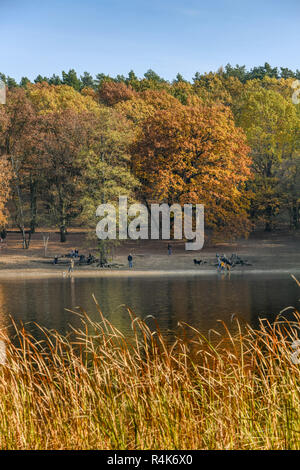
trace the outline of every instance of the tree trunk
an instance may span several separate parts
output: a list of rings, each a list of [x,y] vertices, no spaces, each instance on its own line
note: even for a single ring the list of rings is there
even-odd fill
[[[66,243],[66,232],[67,234],[66,227],[66,221],[65,206],[64,199],[61,193],[59,193],[59,204],[60,224],[60,242],[64,243],[65,241]]]
[[[107,251],[105,241],[101,240],[100,239],[98,244],[99,250],[99,266],[101,267],[107,263]]]
[[[29,249],[31,238],[31,231],[26,232],[25,228],[21,226],[19,226],[19,229],[22,235],[22,241],[23,249]],[[26,236],[28,233],[28,237]]]
[[[35,233],[35,229],[37,225],[37,181],[35,181],[30,178],[30,203],[31,215],[30,226],[30,230],[32,234]]]
[[[64,243],[65,241],[66,243],[66,229],[65,225],[61,225],[60,228],[60,242]]]
[[[292,224],[294,229],[298,229],[299,227],[299,205],[298,205],[296,200],[293,200],[292,207]]]
[[[22,235],[23,249],[28,249],[30,244],[31,232],[29,232],[29,236],[27,240],[26,236],[25,225],[25,221],[23,209],[23,200],[18,169],[17,165],[12,154],[11,156],[11,161],[12,167],[14,174],[14,179],[16,194],[17,198],[14,198],[14,202],[16,206],[17,213],[16,218],[16,222],[19,229]]]

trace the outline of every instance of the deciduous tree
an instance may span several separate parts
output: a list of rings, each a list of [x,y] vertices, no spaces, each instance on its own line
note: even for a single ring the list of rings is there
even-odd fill
[[[141,122],[136,139],[131,148],[133,169],[140,180],[144,198],[170,203],[204,203],[206,213],[206,224],[214,229],[239,233],[247,232],[247,195],[244,190],[245,184],[250,176],[250,164],[249,151],[243,131],[235,126],[231,111],[222,105],[206,105],[196,96],[186,105],[182,105],[176,98],[169,99],[169,107],[158,93],[156,112],[152,113]],[[152,94],[151,99],[153,106],[155,98]]]
[[[275,216],[279,213],[281,201],[283,196],[280,176],[280,165],[286,160],[291,158],[299,141],[299,119],[296,108],[291,99],[287,99],[278,92],[267,88],[262,88],[258,82],[247,82],[244,100],[238,123],[243,127],[247,135],[253,161],[254,179],[252,185],[253,196],[251,205],[252,215],[265,223],[265,230],[270,231],[272,229]]]

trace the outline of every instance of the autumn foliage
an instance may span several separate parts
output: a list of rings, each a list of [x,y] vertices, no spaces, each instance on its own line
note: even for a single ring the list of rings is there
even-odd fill
[[[167,82],[150,69],[141,80],[131,71],[127,77],[119,76],[115,79],[99,73],[95,80],[87,72],[79,79],[73,69],[61,77],[37,77],[36,84],[24,79],[20,87],[10,81],[6,105],[0,106],[0,230],[7,225],[18,226],[23,236],[24,248],[29,246],[27,238],[40,225],[54,225],[60,228],[62,242],[66,237],[67,226],[74,224],[89,224],[99,203],[114,201],[123,193],[133,200],[145,202],[205,204],[205,225],[214,233],[233,236],[246,235],[252,227],[263,227],[270,231],[281,222],[297,230],[300,224],[300,109],[291,100],[293,76],[283,68],[281,75],[266,64],[247,73],[243,67],[227,67],[215,73],[196,74],[191,84],[179,74],[173,82]]]
[[[251,161],[245,135],[242,130],[236,127],[230,109],[218,104],[210,105],[204,103],[198,98],[193,99],[186,106],[172,98],[167,106],[161,107],[161,97],[158,93],[158,104],[156,113],[147,117],[142,121],[134,143],[131,148],[133,169],[141,180],[143,195],[152,200],[164,201],[170,204],[177,202],[182,204],[187,203],[205,203],[206,221],[207,225],[214,228],[229,226],[233,229],[238,227],[240,232],[247,216],[247,198],[244,193],[245,183],[250,177],[250,169]]]
[[[102,86],[99,90],[98,94],[100,102],[108,106],[113,106],[120,102],[123,102],[133,98],[138,94],[130,87],[132,86],[127,86],[123,83],[116,83],[112,81],[105,81]]]

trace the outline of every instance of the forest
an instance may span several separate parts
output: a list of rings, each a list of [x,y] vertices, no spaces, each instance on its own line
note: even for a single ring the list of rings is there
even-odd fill
[[[87,230],[96,228],[96,207],[103,202],[117,203],[119,195],[126,195],[130,201],[151,202],[205,204],[205,228],[224,237],[243,237],[260,228],[269,232],[283,226],[292,231],[300,228],[300,106],[291,100],[296,87],[300,84],[300,70],[294,72],[286,68],[274,68],[266,64],[249,70],[244,66],[227,65],[216,72],[201,74],[197,72],[191,82],[179,74],[173,81],[165,80],[150,69],[139,79],[132,70],[127,76],[112,77],[100,73],[94,78],[86,71],[79,77],[74,69],[48,78],[40,75],[32,82],[24,76],[19,83],[2,73],[0,78],[7,86],[6,105],[0,105],[0,229],[3,238],[8,228],[15,227],[22,233],[23,247],[28,249],[31,236],[38,227],[59,227],[61,243],[66,240],[68,227],[83,227]]]

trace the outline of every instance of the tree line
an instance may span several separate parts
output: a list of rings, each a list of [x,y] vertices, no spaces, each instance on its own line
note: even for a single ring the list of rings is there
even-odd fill
[[[50,78],[38,76],[33,83],[23,77],[19,85],[11,78],[0,74],[7,87],[7,103],[0,106],[0,227],[2,231],[8,226],[17,226],[22,234],[24,249],[29,246],[31,236],[38,226],[59,226],[62,242],[66,240],[67,227],[75,223],[87,227],[96,227],[95,210],[100,203],[117,201],[119,194],[126,195],[131,201],[178,203],[201,203],[205,205],[206,227],[224,236],[245,235],[258,226],[270,231],[280,222],[296,230],[300,224],[300,107],[292,102],[293,83],[300,73],[284,68],[273,68],[268,64],[248,70],[243,66],[233,67],[229,64],[223,69],[205,74],[196,73],[192,82],[187,81],[179,73],[173,82],[166,81],[150,70],[140,79],[131,71],[127,77],[98,74],[95,79],[86,72],[80,77],[72,70]]]
[[[26,87],[28,83],[40,83],[45,82],[51,85],[68,85],[79,91],[86,87],[93,88],[96,92],[102,82],[108,80],[129,85],[138,91],[142,89],[149,88],[158,83],[168,85],[169,81],[164,79],[151,69],[148,70],[140,80],[132,70],[128,73],[127,77],[120,75],[113,77],[103,73],[98,73],[94,78],[89,72],[85,71],[79,77],[74,69],[70,69],[68,72],[62,71],[61,76],[54,74],[50,77],[43,76],[40,74],[32,81],[26,76],[22,77],[19,83],[13,78],[0,72],[0,79],[7,84],[9,89],[16,87]],[[281,78],[285,79],[289,78],[300,79],[300,70],[294,71],[286,67],[273,67],[266,62],[263,66],[257,66],[247,70],[245,65],[241,66],[240,65],[232,66],[229,62],[224,68],[220,67],[217,74],[226,78],[231,77],[238,78],[243,84],[249,80],[260,79],[267,77],[280,79]],[[209,74],[196,72],[192,80],[194,82],[199,80]],[[176,77],[172,82],[181,81],[186,81],[179,72]]]

